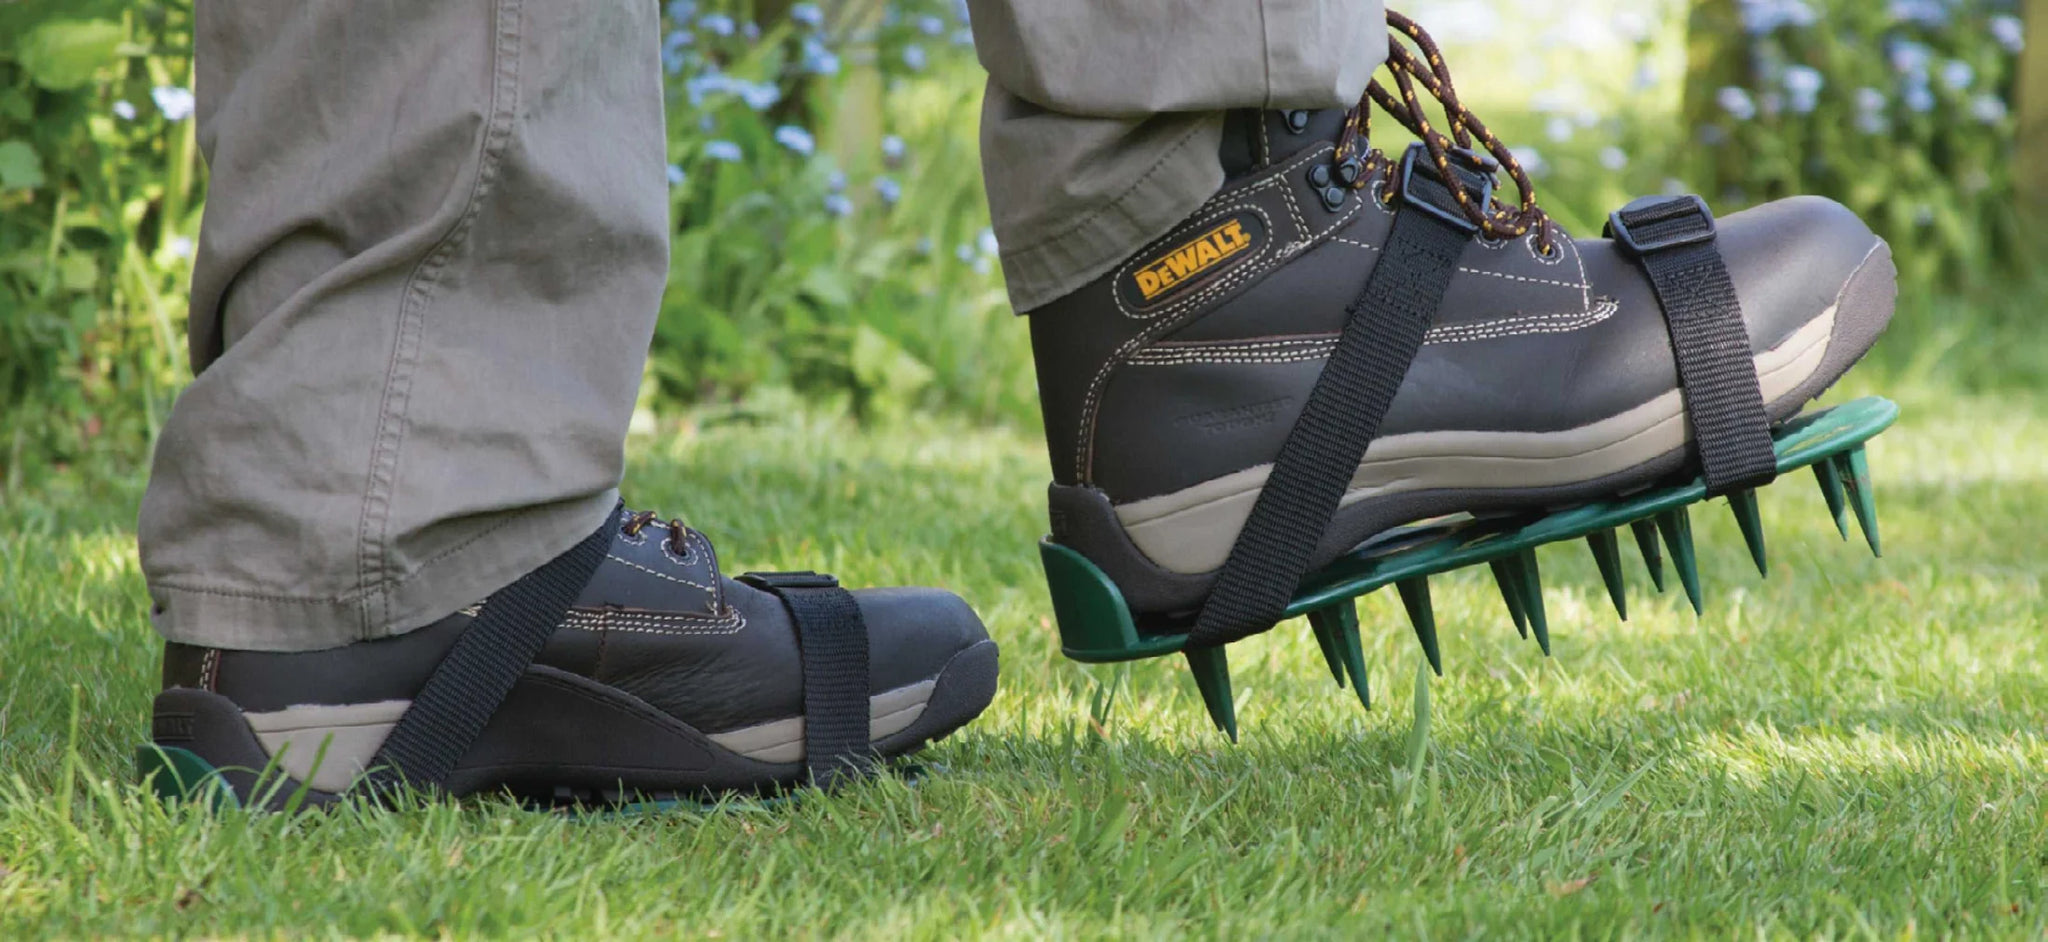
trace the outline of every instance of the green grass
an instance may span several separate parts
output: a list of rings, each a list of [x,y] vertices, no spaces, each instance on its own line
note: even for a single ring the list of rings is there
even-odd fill
[[[1556,658],[1517,638],[1482,572],[1439,580],[1447,675],[1430,683],[1426,760],[1412,768],[1419,652],[1390,593],[1363,601],[1375,706],[1369,714],[1334,686],[1298,622],[1233,649],[1245,741],[1233,748],[1212,731],[1177,660],[1090,669],[1059,658],[1032,542],[1040,531],[1046,459],[1034,435],[925,418],[878,431],[815,415],[765,424],[707,416],[635,440],[631,498],[682,514],[715,537],[733,567],[812,566],[861,582],[940,582],[967,595],[1004,646],[1003,689],[985,719],[926,754],[939,771],[918,788],[888,781],[782,808],[621,820],[571,820],[493,804],[284,818],[158,806],[127,781],[128,751],[142,733],[157,657],[131,543],[139,474],[98,466],[3,496],[0,553],[0,935],[862,936],[1192,936],[2041,935],[2048,922],[2048,724],[2042,522],[2048,511],[2048,366],[2025,302],[1994,315],[1951,301],[1903,322],[1846,393],[1883,392],[1903,401],[1904,419],[1872,448],[1888,558],[1840,541],[1803,475],[1765,493],[1773,575],[1758,580],[1726,513],[1697,515],[1710,607],[1701,619],[1632,570],[1631,622],[1615,620],[1584,549],[1558,546],[1543,555]]]

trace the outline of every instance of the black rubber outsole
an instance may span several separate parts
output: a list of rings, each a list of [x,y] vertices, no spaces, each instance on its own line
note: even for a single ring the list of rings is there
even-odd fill
[[[455,798],[503,794],[535,807],[613,809],[628,805],[700,805],[723,798],[780,795],[806,782],[803,763],[767,763],[743,757],[629,694],[562,671],[538,666],[531,668],[452,775],[447,789]],[[342,802],[347,795],[310,788],[271,768],[271,759],[235,703],[215,693],[191,688],[171,688],[157,695],[153,739],[161,747],[188,751],[212,767],[244,806],[280,810],[290,806],[318,808]],[[923,712],[911,725],[874,743],[885,766],[955,732],[986,710],[996,690],[1000,654],[994,641],[983,640],[955,654],[937,676]]]

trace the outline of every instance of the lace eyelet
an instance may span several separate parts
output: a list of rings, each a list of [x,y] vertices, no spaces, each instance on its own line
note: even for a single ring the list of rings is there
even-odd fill
[[[1548,265],[1560,265],[1563,261],[1565,256],[1560,245],[1554,243],[1550,246],[1550,250],[1547,254],[1540,248],[1536,232],[1532,232],[1524,240],[1529,249],[1531,255],[1538,263]]]
[[[1394,215],[1393,200],[1388,194],[1385,177],[1381,177],[1372,182],[1369,189],[1372,204],[1385,214]]]
[[[679,556],[676,546],[673,532],[670,537],[665,539],[661,543],[661,548],[665,556],[677,565],[686,566],[691,564],[694,560],[694,554],[687,545],[683,548]]]

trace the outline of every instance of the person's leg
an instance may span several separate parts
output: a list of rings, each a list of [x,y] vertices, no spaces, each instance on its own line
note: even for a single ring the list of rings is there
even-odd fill
[[[161,632],[172,641],[245,649],[311,650],[404,632],[440,619],[539,566],[596,528],[615,504],[624,439],[667,267],[664,136],[655,5],[604,0],[469,0],[424,4],[200,1],[195,11],[201,146],[213,173],[193,289],[190,344],[199,373],[166,422],[140,519],[140,551]]]
[[[1282,0],[1223,4],[1194,0],[969,0],[977,52],[990,75],[982,122],[982,155],[994,231],[1014,308],[1027,312],[1084,285],[1203,205],[1222,184],[1225,112],[1234,109],[1327,109],[1356,103],[1387,48],[1384,13],[1379,0]]]

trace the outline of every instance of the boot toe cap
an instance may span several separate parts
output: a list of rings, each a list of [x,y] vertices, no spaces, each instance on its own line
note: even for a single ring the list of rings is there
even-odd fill
[[[1718,241],[1750,323],[1752,337],[1764,348],[1833,308],[1838,318],[1888,321],[1892,310],[1888,297],[1876,304],[1876,292],[1849,292],[1850,283],[1871,270],[1868,264],[1877,255],[1888,255],[1884,243],[1852,210],[1828,198],[1801,196],[1771,202],[1732,214],[1720,221]],[[1888,266],[1879,275],[1892,279]]]
[[[870,667],[874,689],[880,692],[937,678],[958,653],[990,640],[986,629],[974,610],[960,597],[948,591],[928,588],[872,588],[853,591],[870,638]]]

